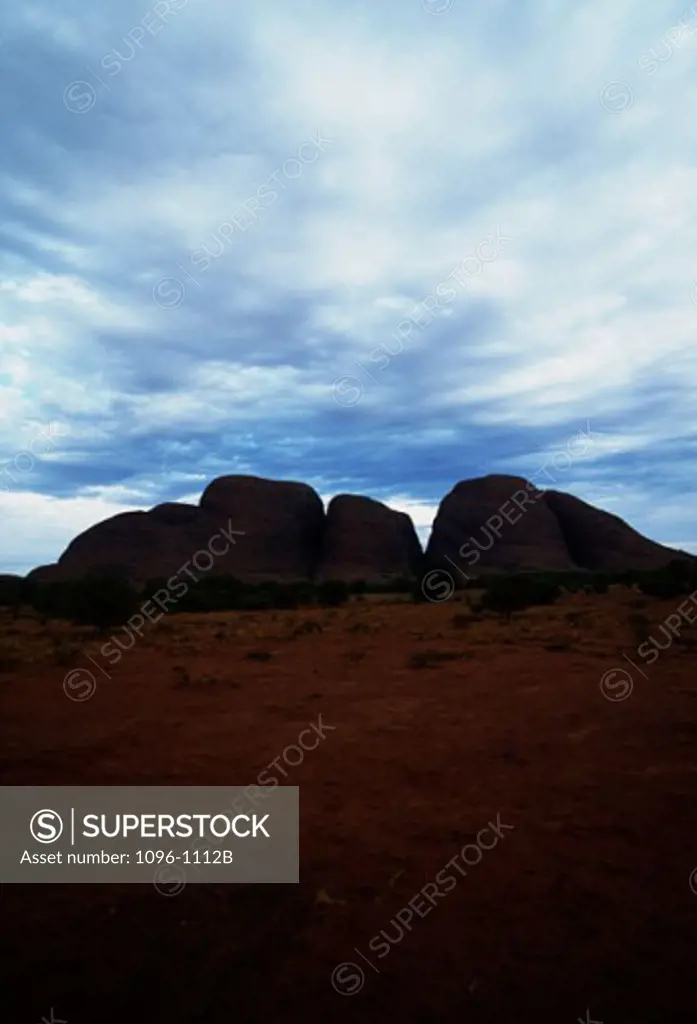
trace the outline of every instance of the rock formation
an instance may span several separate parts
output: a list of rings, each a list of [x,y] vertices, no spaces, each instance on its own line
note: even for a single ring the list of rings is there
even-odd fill
[[[555,491],[542,491],[521,477],[492,475],[458,483],[441,502],[427,547],[426,562],[429,568],[444,568],[455,577],[458,571],[471,576],[491,571],[562,570],[577,569],[619,571],[625,569],[654,569],[678,558],[692,557],[684,552],[663,546],[644,537],[618,517],[598,509],[572,496]]]
[[[641,535],[618,516],[600,510],[576,497],[555,491],[546,491],[544,500],[546,505],[556,517],[565,539],[570,556],[577,565],[590,570],[620,571],[626,569],[658,569],[676,558],[691,557],[684,552],[663,546]]]
[[[233,574],[241,580],[252,582],[271,579],[284,581],[305,580],[313,576],[320,557],[324,519],[324,508],[319,495],[307,484],[282,481],[274,481],[252,476],[226,476],[215,479],[205,490],[200,500],[200,507],[208,528],[217,528],[217,524],[226,525],[229,521],[232,529],[244,531],[244,536],[236,538],[236,544],[215,570]]]
[[[40,567],[31,575],[38,580],[69,580],[93,572],[113,572],[140,584],[153,577],[171,574],[198,549],[198,509],[194,506],[170,504],[157,506],[148,512],[138,511],[119,514],[97,524],[76,537],[68,546],[56,565]]]
[[[414,576],[419,570],[423,556],[419,540],[410,517],[370,498],[344,494],[333,498],[327,507],[322,557],[318,572],[318,579],[367,580]]]
[[[491,475],[459,482],[441,502],[427,547],[426,560],[429,568],[439,567],[456,576],[459,569],[463,575],[475,575],[490,571],[524,571],[528,569],[562,570],[575,568],[555,514],[545,504],[542,493],[520,476]]]
[[[275,579],[288,581],[307,579],[312,575],[319,558],[324,518],[323,504],[315,491],[305,484],[270,480],[249,476],[226,476],[215,480],[205,489],[198,506],[170,503],[160,505],[147,512],[122,513],[95,525],[73,540],[55,566],[45,566],[35,571],[35,578],[45,580],[71,579],[96,571],[113,571],[139,583],[158,577],[170,577],[201,552],[200,564],[206,566],[215,552],[228,552],[216,556],[211,567],[198,574],[229,573],[246,582]],[[222,530],[239,531],[243,536],[235,535],[232,541],[216,540],[209,550],[211,539]]]
[[[114,571],[138,584],[157,577],[170,578],[197,557],[204,567],[200,575],[226,573],[246,582],[343,579],[379,582],[391,577],[420,574],[423,568],[444,567],[453,577],[500,571],[655,568],[687,554],[650,542],[617,517],[566,494],[539,490],[520,476],[493,475],[459,482],[441,502],[424,558],[411,518],[367,497],[339,495],[330,502],[326,514],[319,495],[306,484],[237,475],[217,478],[205,489],[198,506],[173,503],[161,504],[149,511],[125,512],[95,525],[74,539],[55,565],[40,567],[29,575],[38,580],[69,580],[96,571]],[[210,539],[225,530],[234,535],[233,542],[215,541],[215,558],[211,561]]]

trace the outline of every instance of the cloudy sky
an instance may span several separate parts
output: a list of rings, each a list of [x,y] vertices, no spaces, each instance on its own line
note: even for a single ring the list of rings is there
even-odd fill
[[[424,533],[443,494],[459,479],[495,472],[527,475],[616,512],[653,538],[697,551],[695,456],[697,445],[697,181],[696,152],[697,12],[669,0],[660,3],[436,0],[264,0],[161,0],[155,3],[27,0],[4,12],[1,32],[0,279],[0,571],[20,572],[56,559],[75,534],[111,514],[168,500],[196,500],[208,480],[225,472],[308,481],[325,497],[346,491],[368,494],[411,512]],[[581,431],[589,443],[568,445]]]

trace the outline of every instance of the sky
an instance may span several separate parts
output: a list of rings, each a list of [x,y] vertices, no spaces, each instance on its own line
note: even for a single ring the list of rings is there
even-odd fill
[[[458,480],[499,472],[525,476],[612,511],[655,540],[697,552],[695,453],[697,449],[697,165],[697,5],[535,0],[345,0],[334,4],[296,0],[160,0],[156,3],[25,0],[4,12],[0,32],[0,481],[0,572],[22,572],[57,559],[74,535],[112,514],[175,500],[195,501],[212,477],[238,473],[305,481],[327,499],[337,493],[364,493],[410,513],[424,538],[440,500]]]

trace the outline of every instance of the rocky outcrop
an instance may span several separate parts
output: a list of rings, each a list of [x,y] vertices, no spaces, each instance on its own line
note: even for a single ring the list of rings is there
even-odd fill
[[[334,497],[328,505],[324,530],[323,553],[317,576],[320,580],[337,579],[349,581],[385,579],[414,576],[419,570],[423,555],[419,540],[410,517],[370,498],[345,494]]]
[[[601,510],[571,495],[554,491],[546,491],[544,497],[545,504],[555,516],[562,532],[570,555],[577,565],[589,570],[619,571],[629,569],[652,569],[659,568],[678,558],[691,558],[688,554],[679,550],[665,547],[641,535],[618,516]]]
[[[569,495],[553,491],[542,492],[521,477],[494,475],[459,482],[441,502],[424,557],[410,517],[367,497],[341,495],[331,500],[326,515],[319,495],[307,484],[236,475],[217,478],[205,489],[198,506],[165,502],[148,511],[122,513],[94,526],[75,538],[55,565],[38,567],[30,576],[42,581],[75,579],[92,572],[113,572],[139,584],[156,577],[169,579],[188,565],[200,576],[226,572],[245,582],[343,579],[373,582],[420,573],[423,568],[443,568],[453,576],[473,576],[494,571],[651,569],[688,554],[648,541],[620,519]]]
[[[644,537],[618,517],[594,507],[570,495],[554,491],[542,491],[521,477],[492,475],[458,483],[441,502],[427,547],[426,562],[429,568],[440,567],[457,577],[457,571],[471,576],[492,571],[561,570],[575,569],[615,571],[658,568],[677,558],[692,558],[687,553],[660,545]]]
[[[233,529],[244,532],[226,558],[221,560],[220,571],[228,572],[245,581],[278,580],[286,581],[305,580],[313,576],[320,560],[325,509],[319,496],[308,484],[269,480],[252,476],[226,476],[215,479],[205,490],[200,501],[201,510],[205,515],[205,521],[211,525],[229,520]]]
[[[121,513],[97,524],[76,537],[68,546],[56,565],[39,567],[32,576],[39,581],[68,580],[96,572],[118,575],[139,583],[158,576],[169,576],[197,551],[200,538],[198,511],[196,506],[165,504],[156,507],[148,512],[141,511]]]
[[[543,500],[543,493],[523,478],[503,475],[492,475],[459,482],[442,501],[434,522],[426,553],[426,562],[429,568],[442,568],[456,577],[458,569],[464,575],[474,575],[490,571],[524,571],[528,569],[562,570],[575,568],[557,518]]]
[[[320,557],[324,519],[323,504],[315,491],[305,484],[270,480],[249,476],[226,476],[214,480],[203,493],[199,506],[171,503],[162,504],[148,511],[122,513],[95,525],[74,539],[55,565],[42,567],[34,571],[33,578],[45,581],[78,578],[92,572],[106,572],[123,576],[138,584],[157,577],[169,578],[188,564],[193,577],[185,573],[181,579],[192,579],[211,573],[229,573],[244,581],[277,580],[291,581],[308,579],[314,574]]]

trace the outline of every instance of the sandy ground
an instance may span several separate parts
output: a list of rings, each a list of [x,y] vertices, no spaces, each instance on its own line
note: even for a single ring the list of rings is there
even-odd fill
[[[695,639],[676,640],[642,676],[623,660],[650,631],[637,617],[660,623],[680,602],[651,602],[626,590],[567,599],[551,609],[533,609],[507,624],[493,616],[452,624],[468,610],[460,601],[421,606],[367,601],[336,610],[170,617],[157,625],[103,678],[88,701],[68,700],[62,684],[67,670],[91,666],[85,656],[99,646],[89,632],[6,617],[0,627],[0,755],[4,785],[247,785],[276,757],[301,793],[301,876],[300,885],[187,885],[175,896],[162,895],[151,885],[5,885],[1,895],[5,1008],[11,1021],[65,1020],[71,1024],[242,1021],[399,1021],[685,1023],[695,1019],[694,955],[697,907],[697,797]],[[326,737],[293,768],[283,754],[320,715]],[[631,694],[614,678],[600,689],[602,674],[620,665],[635,676]],[[441,873],[455,882],[438,896],[418,894]],[[498,821],[498,838],[477,854],[477,835]],[[322,631],[295,632],[307,622],[319,622]],[[420,908],[399,933],[408,911],[410,900]]]

